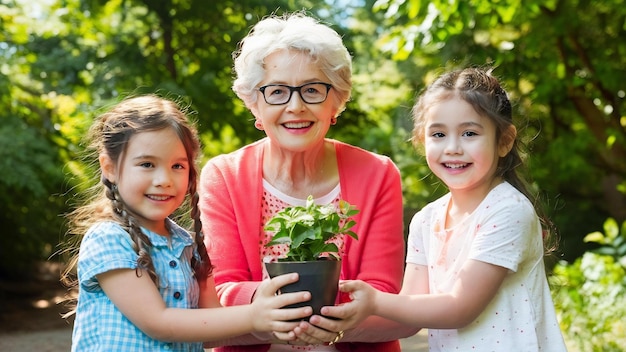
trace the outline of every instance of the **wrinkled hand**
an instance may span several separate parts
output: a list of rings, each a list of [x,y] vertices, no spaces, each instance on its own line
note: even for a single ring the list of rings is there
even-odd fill
[[[277,276],[272,279],[264,280],[258,287],[251,304],[253,309],[252,320],[254,331],[272,331],[276,333],[285,333],[287,339],[291,340],[295,338],[293,330],[297,328],[300,323],[297,321],[292,323],[291,320],[303,319],[313,313],[310,306],[298,308],[293,308],[283,309],[284,306],[296,303],[309,301],[311,297],[309,292],[284,293],[276,296],[276,292],[282,287],[298,280],[298,275],[294,273]]]
[[[377,291],[366,283],[359,280],[351,281],[341,281],[339,285],[340,292],[349,292],[351,301],[335,306],[326,306],[321,309],[321,315],[312,315],[308,322],[302,322],[293,332],[297,336],[297,340],[310,344],[326,344],[337,339],[339,335],[343,336],[343,331],[351,329],[359,325],[369,316],[374,313],[374,304]]]
[[[334,339],[340,330],[327,330],[321,327],[306,321],[301,321],[297,327],[291,332],[296,337],[289,344],[304,345],[319,345],[326,344]],[[278,337],[284,338],[287,336],[283,334],[273,333]],[[331,320],[326,318],[314,315],[310,318],[317,317],[327,321]],[[321,325],[331,325],[327,322],[322,322]]]

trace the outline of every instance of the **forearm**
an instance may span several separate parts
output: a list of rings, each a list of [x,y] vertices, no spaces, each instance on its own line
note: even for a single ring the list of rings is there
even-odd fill
[[[251,303],[256,290],[260,284],[260,281],[245,281],[243,282],[226,282],[216,286],[217,294],[222,305],[227,306],[243,305]]]
[[[251,345],[267,344],[271,343],[272,336],[271,333],[256,333],[252,334],[248,334],[232,337],[234,338],[223,339],[211,341],[204,342],[204,348],[210,348],[224,346]]]
[[[159,315],[149,320],[145,326],[141,327],[144,332],[155,339],[163,341],[182,342],[188,342],[192,341],[201,342],[228,338],[246,334],[253,331],[252,319],[250,319],[252,312],[251,305],[225,308],[191,309],[168,308],[164,309]]]
[[[390,341],[405,338],[415,335],[420,329],[414,326],[400,324],[400,323],[377,316],[370,316],[358,326],[356,328],[346,331],[342,342],[369,342],[367,343]]]
[[[377,296],[376,307],[374,311],[375,315],[395,321],[400,324],[422,328],[451,329],[456,329],[464,327],[475,318],[478,314],[462,304],[462,300],[450,294],[431,294],[409,295],[398,295],[385,293],[378,291]]]
[[[411,294],[391,295],[377,290],[375,297],[374,310],[373,314],[392,319],[400,323],[426,328],[447,329],[456,329],[464,327],[472,322],[482,313],[498,292],[501,285],[508,272],[506,268],[470,259],[460,270],[454,285],[449,293],[435,294]]]
[[[223,346],[240,345],[248,345],[267,344],[272,337],[271,333],[267,332],[254,332],[256,333],[240,335],[229,338],[221,338],[217,340],[204,341],[204,348],[210,348]],[[206,285],[201,285],[201,293],[206,293],[203,295],[208,297],[204,299],[203,303],[201,299],[200,307],[203,308],[209,307],[211,308],[220,306],[216,293],[216,289],[215,286],[204,284]],[[239,295],[241,302],[236,302],[240,305],[250,303],[249,294],[241,294]],[[245,286],[249,286],[251,292],[260,284],[257,282],[253,283],[243,284]],[[223,290],[228,290],[222,285],[221,285]],[[230,298],[234,300],[235,296]],[[248,292],[248,290],[244,290],[244,292]]]

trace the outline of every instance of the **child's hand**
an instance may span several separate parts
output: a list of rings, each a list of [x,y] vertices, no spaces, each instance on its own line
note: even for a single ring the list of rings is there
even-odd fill
[[[294,273],[277,276],[272,279],[264,280],[258,287],[252,304],[253,310],[253,326],[255,331],[289,332],[299,325],[299,321],[291,322],[289,321],[306,318],[312,314],[312,309],[310,306],[298,308],[281,309],[281,307],[291,304],[308,301],[312,298],[309,292],[282,293],[276,296],[276,292],[282,287],[288,284],[298,281],[298,275]]]
[[[322,307],[321,313],[325,316],[333,317],[339,319],[334,321],[338,326],[329,327],[325,326],[324,328],[333,328],[337,329],[332,331],[347,330],[355,327],[369,316],[374,314],[377,291],[372,287],[366,283],[360,280],[346,280],[339,283],[339,291],[349,293],[351,301],[335,306]],[[310,322],[315,324],[318,317],[312,318]]]
[[[339,284],[339,290],[342,292],[349,293],[349,296],[352,301],[365,301],[364,303],[374,304],[375,297],[377,292],[378,291],[365,282],[361,280],[342,280]]]

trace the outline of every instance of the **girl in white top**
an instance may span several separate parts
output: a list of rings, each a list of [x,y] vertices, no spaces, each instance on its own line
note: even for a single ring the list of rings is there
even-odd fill
[[[516,131],[512,119],[512,108],[506,93],[489,70],[471,68],[444,74],[425,90],[413,108],[415,145],[423,146],[429,168],[449,188],[449,193],[428,205],[415,215],[410,223],[405,277],[400,295],[379,292],[361,281],[346,281],[341,283],[340,290],[351,293],[353,309],[360,311],[361,318],[371,314],[429,330],[429,346],[431,351],[566,351],[550,294],[543,261],[545,237],[541,222],[530,200],[531,196],[516,170],[521,163]],[[330,313],[333,307],[325,307]]]

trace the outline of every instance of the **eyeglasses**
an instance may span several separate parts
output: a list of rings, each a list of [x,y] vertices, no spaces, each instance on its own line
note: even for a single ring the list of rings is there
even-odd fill
[[[263,86],[259,88],[262,93],[267,104],[274,105],[282,105],[289,102],[294,91],[297,91],[304,102],[308,104],[318,104],[323,102],[327,99],[328,93],[332,85],[324,82],[314,82],[295,87],[279,84],[272,84]]]

